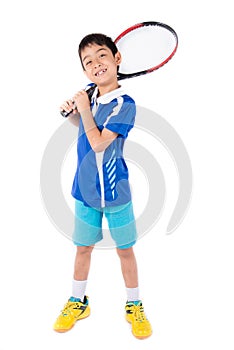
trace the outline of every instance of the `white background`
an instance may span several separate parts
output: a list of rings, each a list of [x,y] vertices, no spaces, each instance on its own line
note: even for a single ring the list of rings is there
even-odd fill
[[[1,269],[0,306],[0,350],[49,348],[58,350],[68,348],[87,348],[117,349],[124,348],[169,350],[174,349],[233,349],[234,303],[233,268],[234,264],[233,247],[233,128],[231,123],[233,118],[233,37],[231,1],[199,1],[193,2],[178,0],[131,2],[123,1],[113,2],[102,0],[85,2],[68,0],[55,2],[42,0],[37,2],[24,0],[4,2],[1,6],[1,64],[0,69],[1,95],[1,126],[0,130],[1,154],[1,227],[0,264]],[[185,220],[171,236],[164,235],[175,198],[170,193],[176,174],[169,158],[166,154],[163,167],[168,185],[167,203],[162,218],[156,227],[137,244],[135,251],[138,260],[141,292],[147,314],[152,323],[154,332],[151,338],[140,342],[131,335],[129,326],[123,319],[123,309],[126,297],[118,260],[114,250],[94,250],[87,294],[91,298],[92,316],[76,325],[68,334],[57,334],[52,331],[52,326],[60,310],[70,295],[75,250],[71,242],[60,234],[50,221],[44,210],[40,194],[40,165],[44,150],[50,138],[58,127],[64,122],[57,111],[60,103],[82,87],[85,81],[77,57],[77,45],[82,37],[91,32],[103,32],[114,37],[131,25],[146,20],[157,20],[171,25],[179,34],[179,48],[173,60],[162,69],[146,77],[139,78],[125,83],[138,105],[149,108],[163,116],[177,131],[185,144],[192,162],[194,179],[193,198]],[[161,154],[155,154],[156,158],[163,158]]]

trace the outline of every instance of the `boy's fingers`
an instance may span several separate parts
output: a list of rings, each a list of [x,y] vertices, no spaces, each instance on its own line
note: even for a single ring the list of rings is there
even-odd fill
[[[67,112],[69,112],[73,110],[74,106],[74,104],[72,100],[67,100],[69,101],[65,101],[61,106],[60,109],[61,111],[64,110]]]

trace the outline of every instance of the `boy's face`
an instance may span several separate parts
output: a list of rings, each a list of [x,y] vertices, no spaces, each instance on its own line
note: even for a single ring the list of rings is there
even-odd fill
[[[86,76],[93,82],[98,86],[102,86],[110,84],[117,81],[117,67],[121,62],[121,56],[118,51],[114,57],[111,50],[106,46],[100,46],[96,44],[91,44],[85,48],[81,53],[81,58]]]

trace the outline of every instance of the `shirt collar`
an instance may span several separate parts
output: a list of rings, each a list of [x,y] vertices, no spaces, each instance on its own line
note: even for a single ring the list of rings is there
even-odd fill
[[[98,91],[98,90],[97,86],[93,95],[93,98],[96,99],[97,103],[106,104],[110,103],[113,99],[117,98],[125,94],[125,93],[122,87],[120,85],[120,87],[105,94],[97,98],[96,98]]]

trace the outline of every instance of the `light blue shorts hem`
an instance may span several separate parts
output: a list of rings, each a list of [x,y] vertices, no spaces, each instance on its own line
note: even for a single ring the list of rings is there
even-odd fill
[[[137,233],[132,203],[131,201],[122,205],[113,207],[95,208],[85,206],[81,201],[75,200],[75,226],[73,234],[73,243],[77,246],[92,246],[98,244],[106,248],[113,246],[113,241],[118,249],[126,249],[131,247],[136,243],[137,237]],[[103,214],[106,217],[110,234],[112,239],[112,244],[105,236],[103,240],[103,230],[102,226]]]

